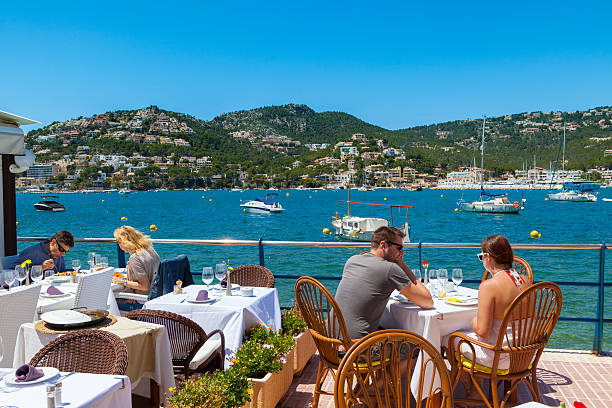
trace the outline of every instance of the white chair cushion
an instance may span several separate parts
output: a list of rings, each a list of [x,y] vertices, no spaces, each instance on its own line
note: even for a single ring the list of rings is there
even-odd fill
[[[216,335],[213,337],[208,339],[208,340],[198,351],[190,363],[189,367],[192,371],[196,369],[205,361],[220,347],[221,343],[220,336]]]

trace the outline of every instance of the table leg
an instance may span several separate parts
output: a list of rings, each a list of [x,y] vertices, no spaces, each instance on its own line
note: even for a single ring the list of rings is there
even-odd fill
[[[159,385],[152,379],[150,379],[150,395],[152,402],[152,406],[157,408],[160,407],[160,392]]]

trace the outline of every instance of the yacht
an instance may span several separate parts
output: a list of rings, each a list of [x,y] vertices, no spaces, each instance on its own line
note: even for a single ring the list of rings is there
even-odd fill
[[[277,200],[278,194],[276,193],[269,193],[263,197],[259,197],[245,203],[239,204],[245,211],[259,213],[279,213],[285,210]]]
[[[592,192],[600,187],[600,185],[596,183],[585,181],[575,181],[568,183],[564,183],[562,192],[555,193],[550,193],[547,197],[552,201],[588,202],[597,202],[597,194]]]
[[[65,206],[56,201],[50,200],[46,200],[46,197],[37,203],[34,204],[36,211],[59,212],[65,211]],[[54,196],[46,196],[51,198],[58,198],[60,197]]]

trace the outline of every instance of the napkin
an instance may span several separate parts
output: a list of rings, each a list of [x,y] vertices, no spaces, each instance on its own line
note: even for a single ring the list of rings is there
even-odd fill
[[[197,295],[196,299],[197,301],[201,301],[208,300],[208,291],[206,290],[200,290]]]
[[[50,295],[59,295],[63,294],[63,292],[54,286],[51,285],[47,290],[47,294]]]
[[[33,366],[28,364],[24,364],[17,369],[15,373],[15,382],[26,382],[38,379],[44,375],[43,371]]]

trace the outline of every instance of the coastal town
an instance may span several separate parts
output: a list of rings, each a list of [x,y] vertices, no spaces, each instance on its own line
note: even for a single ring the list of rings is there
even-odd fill
[[[185,114],[167,113],[153,105],[136,111],[116,111],[52,124],[28,133],[25,144],[36,155],[36,163],[16,179],[16,190],[36,192],[170,189],[275,188],[343,188],[348,185],[365,188],[387,188],[478,189],[482,184],[489,189],[542,189],[559,188],[566,182],[586,179],[606,185],[612,181],[612,169],[606,165],[584,169],[564,168],[569,159],[539,163],[535,156],[523,162],[521,168],[503,170],[477,166],[479,135],[454,141],[452,130],[436,129],[432,134],[438,143],[417,141],[413,146],[394,147],[386,138],[359,133],[326,143],[305,143],[287,136],[269,126],[254,126],[243,117],[232,114],[224,114],[214,119],[223,131],[222,136],[253,154],[275,155],[269,161],[278,165],[247,165],[236,157],[193,145],[202,143],[193,127],[199,121]],[[510,138],[509,122],[521,137],[529,138],[543,132],[575,132],[583,128],[595,126],[603,131],[612,125],[612,108],[598,108],[569,115],[566,122],[560,112],[537,112],[506,116],[487,123],[487,137],[498,142]],[[424,167],[422,156],[414,154],[414,150],[439,150],[442,155],[451,156],[461,148],[471,147],[474,152],[472,161],[460,167],[438,162]],[[594,136],[589,138],[593,146],[608,146],[610,136]],[[612,149],[602,148],[600,153],[604,164],[612,162]],[[468,118],[464,123],[478,122]]]

